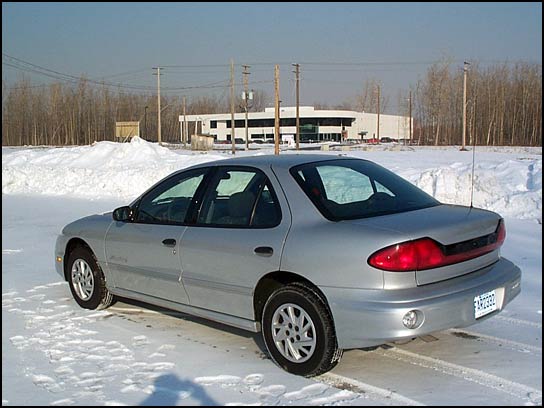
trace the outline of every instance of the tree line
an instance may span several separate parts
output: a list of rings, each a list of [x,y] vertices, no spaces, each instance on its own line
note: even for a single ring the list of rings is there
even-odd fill
[[[9,87],[3,82],[2,97],[2,146],[35,145],[82,145],[105,140],[115,140],[115,121],[140,121],[140,136],[150,141],[157,141],[157,96],[150,94],[139,94],[109,87],[92,86],[83,77],[76,86],[70,84],[58,83],[47,85],[34,85],[27,79],[22,79]],[[179,116],[183,113],[183,96],[161,96],[161,138],[163,142],[177,143],[181,140]],[[198,114],[230,112],[230,101],[220,96],[201,96],[186,98],[186,115]],[[249,110],[254,111],[264,110],[268,103],[265,91],[258,90],[253,93],[254,97]],[[243,100],[238,96],[235,105],[236,112],[244,112]],[[194,133],[194,123],[189,123],[189,134]]]
[[[466,144],[472,144],[497,146],[502,145],[542,146],[542,66],[538,64],[524,63],[508,64],[504,63],[486,67],[473,63],[468,67],[467,78],[466,119]],[[419,81],[413,91],[415,107],[414,116],[414,126],[415,138],[424,144],[443,145],[462,145],[463,89],[463,68],[454,69],[450,63],[444,62],[430,67],[423,79]]]
[[[146,140],[157,141],[157,95],[127,92],[123,89],[93,84],[81,78],[77,84],[55,83],[44,85],[35,85],[26,77],[9,86],[3,81],[2,94],[2,146],[35,145],[82,145],[104,140],[115,140],[115,121],[140,121],[140,133]],[[484,66],[474,63],[469,67],[467,93],[467,144],[542,146],[542,65],[521,62],[512,64],[506,63]],[[412,95],[413,139],[421,144],[440,145],[460,145],[462,141],[463,93],[463,69],[445,61],[430,66],[423,77],[410,90]],[[179,116],[182,112],[182,97],[173,95],[161,97],[161,132],[163,142],[180,142]],[[376,112],[378,80],[367,80],[355,97],[345,101],[333,108],[370,112]],[[228,97],[201,95],[187,98],[186,114],[226,113],[231,111]],[[399,91],[399,112],[388,110],[389,97],[383,94],[380,100],[380,111],[408,116],[408,91]],[[256,90],[250,111],[261,111],[273,101],[265,91]],[[243,112],[243,102],[239,96],[235,104],[236,112]],[[325,104],[315,104],[316,109],[330,107]],[[194,131],[192,123],[189,129],[191,135]]]

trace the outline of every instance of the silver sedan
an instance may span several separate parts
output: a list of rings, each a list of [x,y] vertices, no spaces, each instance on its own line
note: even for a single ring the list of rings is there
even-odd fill
[[[339,361],[344,349],[367,347],[418,336],[440,330],[471,325],[499,313],[520,291],[521,270],[499,254],[506,235],[504,221],[497,213],[469,207],[445,205],[384,168],[367,160],[319,155],[284,155],[238,158],[199,165],[175,173],[158,182],[129,205],[106,214],[89,216],[67,225],[56,241],[56,271],[68,282],[74,298],[81,307],[98,310],[112,304],[116,296],[133,299],[195,315],[254,332],[261,332],[272,360],[287,371],[304,376],[316,376],[333,368]]]

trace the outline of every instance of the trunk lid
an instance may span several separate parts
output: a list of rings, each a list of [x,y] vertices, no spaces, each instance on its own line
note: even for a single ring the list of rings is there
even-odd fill
[[[497,214],[489,211],[461,206],[449,205],[440,205],[424,209],[345,222],[388,230],[399,234],[399,242],[429,237],[451,250],[465,252],[478,245],[483,245],[481,240],[476,239],[494,233],[497,229],[501,217]],[[490,252],[472,259],[449,265],[431,269],[415,271],[416,285],[423,285],[457,277],[478,270],[495,262],[499,259],[499,249]],[[405,272],[385,272],[389,274],[400,274]]]

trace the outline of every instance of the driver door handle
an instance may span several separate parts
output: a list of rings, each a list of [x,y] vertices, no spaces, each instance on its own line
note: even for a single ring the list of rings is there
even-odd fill
[[[256,247],[254,250],[255,255],[264,256],[268,257],[273,255],[273,248],[266,246],[260,246],[262,247]]]
[[[169,247],[175,247],[176,245],[176,240],[174,239],[164,239],[162,242],[163,245]]]

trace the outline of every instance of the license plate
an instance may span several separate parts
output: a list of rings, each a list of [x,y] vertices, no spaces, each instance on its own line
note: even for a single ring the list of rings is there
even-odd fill
[[[496,294],[494,289],[493,291],[487,292],[475,297],[474,300],[475,318],[477,319],[494,311],[497,309],[496,298]]]

